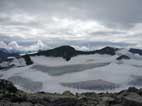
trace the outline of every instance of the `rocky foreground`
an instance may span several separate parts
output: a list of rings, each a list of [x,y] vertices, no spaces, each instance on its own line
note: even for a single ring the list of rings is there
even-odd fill
[[[71,92],[67,91],[66,91],[62,94],[40,92],[36,93],[27,93],[19,90],[10,82],[6,80],[0,80],[0,106],[142,106],[142,89],[137,89],[133,87],[131,87],[118,93],[93,93],[95,92],[90,93],[72,94]]]

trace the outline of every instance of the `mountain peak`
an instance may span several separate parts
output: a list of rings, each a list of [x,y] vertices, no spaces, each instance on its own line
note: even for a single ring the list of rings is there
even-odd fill
[[[129,52],[136,54],[142,55],[142,50],[140,49],[131,48],[130,47]]]
[[[103,54],[115,55],[117,50],[119,49],[117,48],[115,48],[107,46],[108,47],[105,47],[99,50],[96,50],[96,53]]]
[[[77,54],[77,52],[73,47],[66,45],[64,46],[63,46],[52,49],[44,51],[39,51],[38,55],[52,56],[55,57],[62,57],[68,61],[72,58],[71,57],[78,55]]]

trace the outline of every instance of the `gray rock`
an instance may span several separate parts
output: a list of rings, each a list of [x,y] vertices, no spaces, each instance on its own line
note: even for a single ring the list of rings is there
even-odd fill
[[[102,101],[107,102],[113,102],[114,100],[114,98],[110,97],[102,97]]]
[[[139,95],[135,93],[132,93],[128,94],[128,95],[124,97],[123,102],[125,106],[142,106],[142,97]]]

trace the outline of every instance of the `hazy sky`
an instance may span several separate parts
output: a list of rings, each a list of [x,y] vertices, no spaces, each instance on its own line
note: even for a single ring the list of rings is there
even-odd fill
[[[0,0],[0,40],[32,39],[40,39],[57,45],[68,44],[85,47],[88,45],[91,46],[99,45],[103,46],[107,45],[122,46],[131,46],[142,47],[142,0]]]

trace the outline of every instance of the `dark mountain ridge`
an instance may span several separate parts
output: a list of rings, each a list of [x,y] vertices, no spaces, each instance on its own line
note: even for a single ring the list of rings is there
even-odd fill
[[[77,50],[74,48],[70,46],[60,46],[62,47],[58,47],[53,49],[41,51],[37,52],[39,53],[33,54],[31,55],[36,55],[40,56],[41,55],[48,56],[57,57],[61,57],[68,61],[73,57],[78,55],[82,55],[97,54],[102,54],[115,55],[115,52],[120,49],[116,48],[110,47],[106,47],[98,50],[88,51],[83,51]]]
[[[8,58],[10,57],[23,58],[24,55],[24,58],[26,62],[28,65],[33,63],[32,62],[32,60],[31,62],[30,56],[40,56],[55,57],[61,57],[65,59],[67,61],[68,61],[73,57],[74,57],[78,55],[84,55],[97,54],[101,54],[114,55],[117,53],[115,52],[121,49],[119,48],[109,47],[105,47],[101,49],[89,51],[86,51],[76,50],[74,47],[66,45],[64,46],[56,47],[56,48],[48,50],[41,50],[36,53],[31,54],[27,54],[29,53],[23,55],[21,56],[19,51],[13,50],[9,50],[2,48],[0,48],[0,62],[9,60]],[[141,49],[137,49],[131,48],[129,50],[130,53],[142,55],[142,51]],[[124,57],[123,55],[123,58],[126,58],[126,56]],[[28,55],[29,57],[27,57]],[[26,60],[25,58],[26,56]]]
[[[68,61],[73,57],[79,55],[85,55],[96,54],[100,54],[115,55],[116,53],[116,51],[120,50],[120,48],[110,47],[108,46],[97,50],[87,51],[76,50],[74,47],[68,45],[64,45],[64,46],[57,47],[49,50],[41,50],[36,53],[30,54],[29,55],[28,53],[24,55],[35,56],[37,55],[38,56],[56,57],[61,57],[65,59],[67,61]],[[20,56],[20,52],[15,50],[9,50],[2,48],[0,48],[0,61],[7,60],[8,57],[15,57]],[[130,48],[129,51],[130,53],[142,55],[142,49],[140,49]]]
[[[142,55],[142,50],[140,49],[131,48],[130,50],[129,48],[129,52],[136,54]]]

